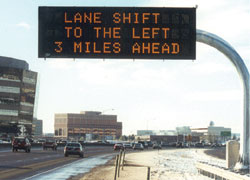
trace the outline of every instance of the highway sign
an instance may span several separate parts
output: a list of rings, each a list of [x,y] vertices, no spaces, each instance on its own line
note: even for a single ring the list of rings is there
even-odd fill
[[[42,58],[104,58],[127,59],[195,59],[196,49],[196,8],[161,8],[139,7],[39,7],[39,52],[38,56]]]
[[[231,132],[229,131],[221,131],[221,136],[231,136]]]

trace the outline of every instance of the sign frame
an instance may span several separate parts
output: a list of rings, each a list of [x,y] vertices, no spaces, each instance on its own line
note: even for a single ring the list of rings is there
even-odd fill
[[[40,6],[38,18],[38,58],[87,58],[110,59],[167,59],[192,60],[196,59],[196,8],[173,8],[151,7],[83,7],[49,6]],[[104,32],[111,32],[105,29],[111,28],[112,38],[104,37]],[[86,17],[92,17],[91,21],[82,22],[86,12]],[[93,27],[102,27],[99,31],[99,36],[97,39],[97,30]],[[80,17],[77,13],[82,15],[80,24]],[[87,53],[87,48],[92,51]],[[105,48],[108,53],[104,53]],[[136,40],[135,37],[141,37]],[[91,45],[86,44],[89,41]],[[86,33],[82,32],[86,29]],[[101,36],[103,30],[103,38]],[[130,15],[130,20],[127,19]],[[93,31],[96,36],[93,36]],[[87,34],[85,36],[81,34]],[[119,23],[114,23],[119,21]],[[95,16],[96,18],[94,23]]]

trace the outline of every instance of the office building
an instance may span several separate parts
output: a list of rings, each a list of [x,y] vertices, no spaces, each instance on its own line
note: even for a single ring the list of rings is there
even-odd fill
[[[103,138],[113,136],[114,138],[118,138],[123,135],[122,134],[122,122],[117,122],[117,116],[115,115],[105,115],[100,112],[92,111],[81,111],[80,114],[67,113],[65,114],[55,114],[54,125],[55,133],[55,137],[66,138],[76,138],[85,137],[90,134],[93,135],[100,137],[98,138]]]
[[[29,70],[29,66],[28,63],[22,60],[0,56],[0,134],[7,134],[8,136],[19,135],[32,135],[32,123],[34,114],[35,106],[35,101],[37,78],[37,73]]]
[[[42,136],[43,134],[43,121],[41,120],[39,120],[35,118],[33,121],[33,135],[36,136]]]

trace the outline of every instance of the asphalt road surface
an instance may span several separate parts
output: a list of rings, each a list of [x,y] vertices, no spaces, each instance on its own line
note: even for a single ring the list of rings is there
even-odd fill
[[[48,170],[79,160],[79,156],[74,156],[64,157],[63,148],[59,147],[57,151],[53,151],[49,149],[47,150],[42,150],[42,148],[33,148],[30,153],[26,153],[25,151],[21,150],[17,152],[12,152],[11,149],[4,150],[0,150],[0,180],[18,180],[23,179]],[[112,146],[89,146],[85,148],[85,152],[84,157],[90,157],[103,154],[114,153]]]

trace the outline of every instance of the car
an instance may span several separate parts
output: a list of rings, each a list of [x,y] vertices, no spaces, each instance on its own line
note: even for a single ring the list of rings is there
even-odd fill
[[[195,145],[195,147],[203,148],[204,147],[204,143],[200,142],[197,142]]]
[[[12,152],[13,152],[17,151],[16,152],[20,149],[21,149],[28,153],[31,151],[31,143],[30,143],[28,138],[24,137],[15,137],[12,142]]]
[[[133,147],[134,150],[144,150],[144,146],[140,143],[135,143]]]
[[[148,145],[146,141],[138,141],[138,143],[141,143],[146,150],[148,147]]]
[[[40,143],[41,144],[45,142],[45,139],[38,139],[37,143]]]
[[[123,147],[126,149],[132,149],[132,145],[130,143],[126,143],[122,145],[124,146]]]
[[[70,142],[69,144],[68,142],[64,148],[64,156],[67,157],[69,156],[67,155],[79,155],[79,157],[83,158],[84,156],[84,149],[80,143],[76,142]]]
[[[219,143],[215,143],[211,144],[211,147],[216,148],[214,147],[219,147],[223,146]]]
[[[57,150],[57,144],[55,140],[51,139],[46,139],[44,143],[43,141],[43,150],[48,150],[46,149],[50,148],[55,151]]]
[[[123,150],[124,148],[123,144],[121,143],[116,143],[114,146],[114,150]]]
[[[162,148],[161,145],[162,144],[154,143],[153,145],[153,149],[161,149]]]
[[[153,147],[153,143],[151,141],[147,141],[148,147]]]
[[[4,144],[8,144],[12,142],[11,141],[10,139],[3,138],[5,139],[1,139],[0,142],[0,143]]]

